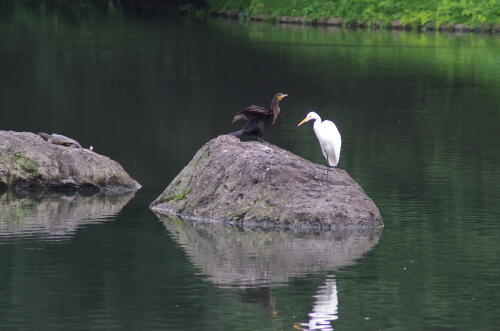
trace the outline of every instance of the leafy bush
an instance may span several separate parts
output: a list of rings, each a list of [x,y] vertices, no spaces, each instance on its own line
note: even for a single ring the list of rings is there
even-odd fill
[[[404,23],[409,23],[421,25],[428,23],[432,23],[436,25],[458,23],[465,23],[471,26],[476,26],[482,24],[500,24],[500,0],[366,0],[206,0],[209,8],[216,11],[227,11],[231,10],[244,11],[250,14],[265,14],[271,17],[284,16],[299,16],[313,21],[321,18],[336,17],[342,17],[346,22],[388,23],[394,20],[400,20]]]

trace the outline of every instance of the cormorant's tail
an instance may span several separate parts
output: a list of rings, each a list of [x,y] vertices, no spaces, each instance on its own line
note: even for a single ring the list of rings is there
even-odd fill
[[[232,123],[233,123],[240,120],[247,120],[247,116],[246,118],[245,114],[241,114],[237,113],[234,117],[232,121]]]
[[[228,134],[231,135],[232,135],[238,138],[240,138],[245,134],[244,131],[245,130],[240,130],[236,131]]]

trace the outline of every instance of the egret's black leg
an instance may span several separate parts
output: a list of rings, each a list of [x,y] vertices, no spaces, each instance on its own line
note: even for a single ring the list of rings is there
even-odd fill
[[[329,165],[328,154],[327,157],[327,162],[326,169],[327,167],[326,176],[326,180],[324,181],[328,181],[328,177]]]

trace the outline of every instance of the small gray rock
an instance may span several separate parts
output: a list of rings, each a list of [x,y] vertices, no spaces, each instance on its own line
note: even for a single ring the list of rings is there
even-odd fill
[[[39,189],[56,189],[85,190],[106,192],[130,192],[140,189],[141,185],[129,176],[119,163],[89,150],[81,148],[70,148],[66,146],[57,145],[47,141],[39,135],[28,132],[0,131],[0,187],[16,190]]]
[[[301,24],[303,23],[303,19],[301,17],[289,16],[281,16],[278,18],[278,22],[288,24]]]
[[[343,22],[342,18],[333,17],[326,19],[326,24],[329,25],[340,26],[344,23]]]
[[[258,14],[250,16],[250,20],[255,21],[266,21],[268,18],[268,16],[264,14]]]

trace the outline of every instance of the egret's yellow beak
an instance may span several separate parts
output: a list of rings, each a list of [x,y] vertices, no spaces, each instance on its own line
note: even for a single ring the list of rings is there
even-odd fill
[[[298,126],[300,126],[309,120],[307,116],[306,118],[299,123]]]

